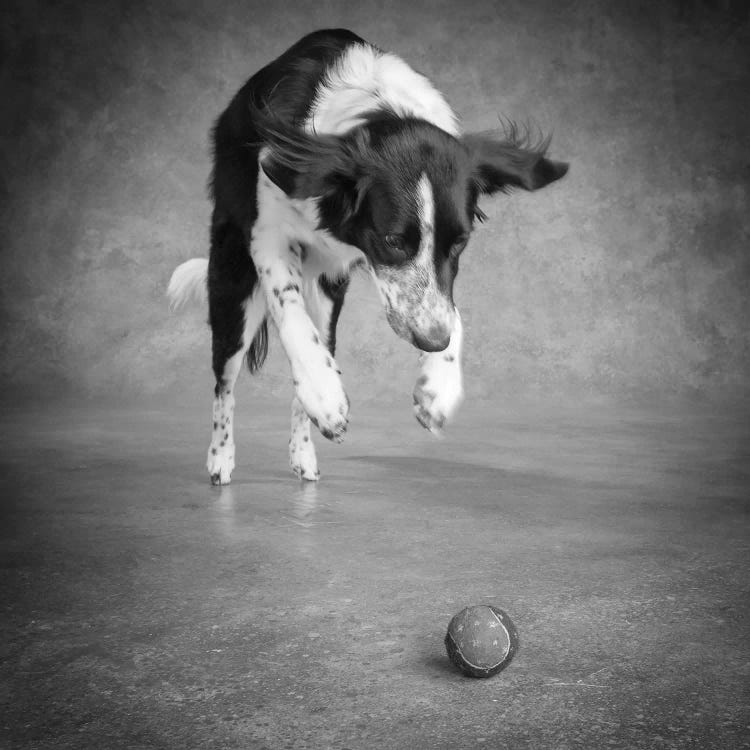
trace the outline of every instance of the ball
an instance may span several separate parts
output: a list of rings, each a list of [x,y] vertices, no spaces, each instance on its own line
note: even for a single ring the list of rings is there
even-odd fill
[[[494,606],[488,605],[478,605],[465,608],[451,619],[445,639],[445,644],[448,655],[453,664],[467,676],[482,678],[493,676],[508,666],[519,647],[518,635],[515,626],[506,612]]]

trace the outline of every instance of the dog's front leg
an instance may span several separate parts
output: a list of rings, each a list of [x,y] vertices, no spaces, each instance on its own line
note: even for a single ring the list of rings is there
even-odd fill
[[[269,310],[290,363],[297,397],[311,420],[325,437],[341,443],[348,424],[349,402],[343,388],[338,366],[326,347],[319,332],[306,311],[302,291],[303,282],[301,246],[274,232],[258,232],[253,235],[251,253],[267,298]]]
[[[415,416],[422,426],[438,435],[446,421],[451,419],[463,399],[463,392],[461,362],[461,353],[463,333],[462,324],[459,312],[455,309],[454,322],[448,347],[442,351],[421,354],[421,371],[416,383],[413,395]]]

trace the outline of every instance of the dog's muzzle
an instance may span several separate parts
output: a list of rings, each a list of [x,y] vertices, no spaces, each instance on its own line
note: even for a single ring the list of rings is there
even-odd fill
[[[446,321],[425,320],[428,316],[413,313],[405,315],[399,310],[386,306],[386,317],[391,327],[397,335],[422,351],[429,352],[441,351],[448,347],[451,338],[453,315]]]
[[[442,351],[449,345],[455,319],[455,310],[452,300],[438,288],[434,275],[419,266],[413,265],[405,270],[379,269],[373,273],[385,310],[388,322],[396,334],[422,351],[429,352]]]

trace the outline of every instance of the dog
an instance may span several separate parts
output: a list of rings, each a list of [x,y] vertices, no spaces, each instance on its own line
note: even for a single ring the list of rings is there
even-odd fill
[[[228,485],[235,465],[233,422],[235,383],[245,359],[252,374],[262,366],[268,350],[268,316],[273,322],[291,366],[294,389],[289,457],[292,470],[302,480],[316,481],[320,477],[310,424],[329,440],[341,443],[348,425],[349,404],[335,357],[336,327],[353,269],[362,268],[375,282],[391,328],[422,352],[421,369],[413,394],[416,419],[427,429],[438,434],[457,409],[463,397],[461,364],[462,322],[451,293],[461,257],[476,221],[486,218],[478,206],[479,197],[516,188],[536,190],[566,175],[568,164],[547,159],[548,138],[535,144],[511,124],[502,136],[462,133],[456,116],[439,90],[398,56],[385,52],[346,29],[329,29],[308,34],[247,81],[218,119],[213,131],[214,163],[211,181],[212,205],[210,259],[191,259],[175,269],[167,290],[173,308],[192,297],[207,298],[215,380],[212,435],[206,464],[212,485]]]

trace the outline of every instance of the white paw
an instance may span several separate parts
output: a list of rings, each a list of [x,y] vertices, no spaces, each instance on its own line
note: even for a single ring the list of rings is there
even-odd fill
[[[231,475],[235,466],[234,457],[234,443],[225,443],[223,446],[219,444],[216,445],[212,443],[208,450],[207,467],[212,485],[226,485],[230,483],[231,479]]]
[[[309,481],[318,481],[320,477],[315,448],[311,439],[307,436],[293,436],[289,443],[289,460],[291,468],[294,473],[299,479]]]
[[[337,365],[331,356],[325,352],[324,362],[317,367],[294,368],[296,395],[310,419],[324,437],[338,443],[342,442],[348,425],[349,401],[344,390]]]
[[[463,399],[462,379],[460,366],[457,360],[441,353],[435,353],[426,356],[421,374],[416,383],[413,394],[415,416],[422,426],[434,434],[439,434],[447,421],[452,418]]]

